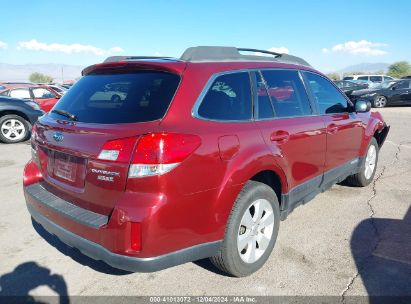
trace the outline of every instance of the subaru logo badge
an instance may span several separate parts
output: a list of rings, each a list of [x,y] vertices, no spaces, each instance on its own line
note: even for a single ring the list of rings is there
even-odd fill
[[[63,141],[64,138],[63,134],[59,132],[55,132],[53,135],[53,139],[57,142],[59,142]]]

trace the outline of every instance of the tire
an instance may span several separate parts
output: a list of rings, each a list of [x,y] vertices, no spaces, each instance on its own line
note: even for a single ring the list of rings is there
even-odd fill
[[[262,183],[254,181],[249,181],[241,191],[236,200],[228,221],[222,248],[216,256],[210,258],[211,262],[219,269],[234,277],[242,277],[247,276],[257,271],[262,267],[269,257],[275,244],[279,229],[280,217],[280,212],[278,200],[276,195],[272,188]],[[262,212],[257,212],[258,208]]]
[[[372,104],[374,108],[382,108],[386,106],[387,104],[387,99],[386,97],[381,95],[376,95],[374,99]]]
[[[365,157],[363,158],[360,170],[357,174],[352,175],[347,178],[346,181],[349,185],[359,187],[364,187],[370,184],[373,180],[376,172],[378,161],[379,147],[377,142],[375,138],[373,137],[370,142]],[[374,157],[370,156],[370,152],[372,155],[372,151],[374,151]],[[368,171],[366,170],[368,166]],[[373,166],[371,166],[372,164],[373,162]]]
[[[4,143],[16,143],[24,141],[29,137],[31,131],[31,127],[30,123],[20,116],[16,115],[7,115],[0,117],[0,140]]]

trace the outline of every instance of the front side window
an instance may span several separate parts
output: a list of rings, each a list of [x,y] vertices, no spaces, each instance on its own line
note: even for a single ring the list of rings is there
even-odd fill
[[[357,80],[363,80],[368,81],[369,80],[369,76],[361,76],[357,78],[359,79]]]
[[[305,76],[310,87],[316,102],[319,108],[320,114],[324,114],[341,113],[347,112],[348,106],[348,101],[332,83],[323,77],[319,75],[308,72],[304,72]]]
[[[312,114],[310,103],[303,84],[297,71],[291,70],[263,70],[261,73],[264,80],[264,84],[266,85],[266,90],[271,102],[274,112],[275,117],[295,117],[308,115]]]
[[[22,88],[18,89],[14,89],[10,90],[10,97],[26,99],[32,98],[31,97],[28,89]]]
[[[409,87],[410,83],[409,81],[402,81],[400,82],[395,85],[395,89],[408,89],[410,86]]]
[[[34,98],[39,99],[45,99],[52,98],[56,98],[55,94],[54,94],[50,91],[44,88],[33,88],[32,91]]]
[[[252,106],[251,97],[250,78],[248,72],[239,72],[222,75],[216,78],[201,102],[198,111],[200,117],[215,120],[240,121],[250,120],[252,115]]]

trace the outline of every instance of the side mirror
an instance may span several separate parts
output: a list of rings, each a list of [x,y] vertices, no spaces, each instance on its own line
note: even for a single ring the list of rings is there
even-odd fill
[[[396,90],[397,89],[396,86],[394,86],[390,88],[392,89],[390,90]]]
[[[369,112],[371,108],[371,103],[368,101],[362,100],[358,100],[355,104],[355,111],[360,113]]]

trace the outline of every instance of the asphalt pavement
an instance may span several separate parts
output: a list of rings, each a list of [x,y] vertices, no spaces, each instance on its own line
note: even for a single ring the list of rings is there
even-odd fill
[[[336,185],[307,204],[296,209],[281,225],[277,243],[266,265],[254,275],[244,278],[231,278],[220,273],[206,260],[189,263],[153,273],[129,273],[114,269],[101,262],[97,262],[68,247],[36,225],[34,227],[26,209],[22,189],[22,175],[23,167],[30,157],[30,146],[26,143],[12,145],[0,144],[0,295],[30,295],[34,297],[42,295],[153,295],[200,296],[204,295],[295,296],[332,296],[349,303],[352,296],[377,295],[394,296],[411,294],[411,107],[397,107],[380,110],[392,129],[380,153],[378,169],[374,183],[365,188],[352,188],[341,185]]]

